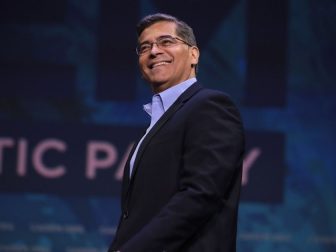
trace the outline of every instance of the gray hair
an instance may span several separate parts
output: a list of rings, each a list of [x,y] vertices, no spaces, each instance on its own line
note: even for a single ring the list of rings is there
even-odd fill
[[[173,16],[167,14],[159,13],[158,13],[146,16],[138,23],[137,28],[137,32],[138,38],[144,30],[155,23],[162,21],[166,21],[175,23],[176,25],[176,32],[177,36],[178,36],[192,46],[197,46],[196,40],[194,35],[193,30],[188,24],[181,20]]]

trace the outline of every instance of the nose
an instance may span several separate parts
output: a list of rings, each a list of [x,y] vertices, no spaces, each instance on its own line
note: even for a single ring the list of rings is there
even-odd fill
[[[150,53],[155,55],[156,54],[160,53],[161,51],[160,47],[158,46],[156,42],[155,41],[152,45],[150,52]]]

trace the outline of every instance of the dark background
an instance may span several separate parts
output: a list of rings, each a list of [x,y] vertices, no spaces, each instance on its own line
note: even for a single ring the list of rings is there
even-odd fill
[[[0,251],[105,251],[114,234],[119,213],[120,169],[128,149],[146,127],[149,119],[142,109],[142,105],[151,99],[151,92],[140,76],[137,66],[135,25],[141,17],[149,13],[164,12],[180,17],[193,27],[201,52],[198,79],[205,86],[229,93],[241,111],[247,133],[246,160],[257,150],[259,154],[251,167],[245,167],[247,181],[243,186],[239,216],[238,252],[275,252],[333,252],[336,247],[336,211],[335,162],[336,62],[336,1],[242,0],[215,1],[211,0],[162,1],[158,0],[125,1],[59,0],[2,0],[0,6]],[[101,164],[94,178],[88,178],[87,172],[90,158]],[[62,168],[65,174],[55,177],[47,177],[43,171],[55,171]],[[108,147],[99,149],[90,156],[90,148],[94,142]],[[63,145],[62,150],[54,146],[43,148],[53,141]]]

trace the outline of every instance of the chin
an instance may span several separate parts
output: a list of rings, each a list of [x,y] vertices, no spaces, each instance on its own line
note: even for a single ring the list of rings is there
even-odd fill
[[[154,80],[150,82],[150,85],[153,87],[151,88],[157,92],[161,92],[165,90],[170,87],[169,82],[165,81],[161,80],[163,81],[158,80]]]
[[[149,82],[155,85],[160,85],[164,84],[168,82],[168,79],[160,78],[152,78],[148,80],[150,81]]]

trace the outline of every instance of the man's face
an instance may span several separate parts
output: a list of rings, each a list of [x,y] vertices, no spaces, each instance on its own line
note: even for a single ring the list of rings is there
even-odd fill
[[[143,76],[152,86],[153,91],[157,93],[195,76],[195,70],[190,66],[198,63],[199,52],[197,47],[191,47],[181,41],[175,45],[167,48],[159,48],[154,43],[152,49],[148,52],[139,56],[139,65]],[[167,36],[178,37],[176,33],[176,25],[172,22],[162,21],[153,24],[144,30],[141,34],[138,40],[139,44],[146,42],[152,43],[162,36]]]

